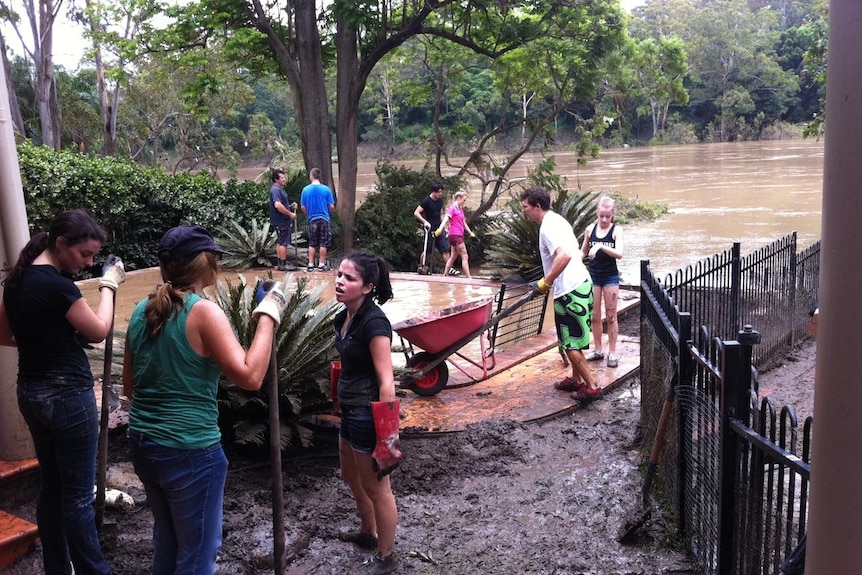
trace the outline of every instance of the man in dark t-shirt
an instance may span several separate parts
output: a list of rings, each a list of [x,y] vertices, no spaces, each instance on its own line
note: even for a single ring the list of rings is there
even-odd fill
[[[442,196],[443,192],[442,184],[434,182],[431,186],[431,191],[429,195],[424,198],[414,212],[414,216],[423,226],[426,231],[426,241],[423,247],[426,259],[431,257],[435,246],[442,255],[444,261],[448,260],[450,247],[448,240],[445,236],[436,237],[432,234],[427,232],[438,228],[441,222],[441,214],[444,203]]]
[[[275,169],[272,173],[271,178],[272,184],[269,195],[269,206],[270,224],[275,229],[277,236],[276,250],[277,254],[277,269],[281,271],[287,270],[289,266],[287,259],[288,255],[288,247],[292,241],[293,222],[297,217],[297,203],[290,204],[284,188],[286,177],[283,170]]]

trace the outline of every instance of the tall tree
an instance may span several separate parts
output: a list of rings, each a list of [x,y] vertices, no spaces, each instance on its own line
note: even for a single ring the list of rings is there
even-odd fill
[[[103,152],[107,155],[115,155],[116,149],[118,108],[121,100],[121,90],[129,78],[128,66],[141,56],[137,53],[137,41],[149,22],[162,8],[156,0],[114,0],[110,2],[99,0],[86,0],[83,9],[74,13],[74,18],[85,27],[85,35],[92,43],[92,57],[95,71],[102,121]]]
[[[59,110],[53,56],[53,27],[64,0],[38,0],[38,5],[32,0],[21,0],[26,16],[26,24],[29,28],[30,43],[26,40],[21,28],[23,24],[20,14],[13,10],[8,0],[0,0],[0,13],[8,20],[19,39],[28,57],[34,62],[36,78],[34,84],[41,129],[41,137],[43,144],[59,150],[61,145]]]
[[[583,42],[588,64],[603,47],[600,37],[577,38],[581,27],[595,22],[606,27],[619,25],[619,4],[611,0],[552,0],[500,2],[496,0],[406,0],[402,1],[338,0],[318,6],[313,0],[278,0],[264,4],[259,0],[205,0],[175,9],[179,45],[207,45],[220,35],[227,50],[245,66],[271,70],[274,63],[290,87],[301,132],[305,167],[320,167],[325,180],[331,181],[331,127],[325,80],[326,66],[336,59],[336,126],[339,181],[337,210],[342,221],[342,247],[346,249],[353,245],[353,224],[355,215],[359,102],[371,72],[382,58],[416,35],[438,36],[494,60],[517,49],[526,50],[533,42],[553,36],[568,28],[574,43]],[[590,42],[601,48],[592,52]]]
[[[683,85],[683,81],[687,71],[687,57],[681,40],[662,37],[657,41],[651,38],[638,43],[632,61],[636,71],[637,78],[634,93],[647,101],[652,121],[652,134],[654,138],[667,127],[668,112],[672,104],[684,104],[688,102],[688,95]]]

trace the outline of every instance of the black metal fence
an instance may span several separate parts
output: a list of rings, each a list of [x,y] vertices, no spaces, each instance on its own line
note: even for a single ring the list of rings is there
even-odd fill
[[[819,241],[798,254],[796,232],[743,257],[739,243],[734,243],[731,248],[667,276],[662,284],[679,307],[692,315],[693,325],[706,327],[714,338],[731,339],[746,325],[755,325],[763,335],[763,342],[755,350],[754,364],[760,368],[768,367],[781,358],[786,350],[805,336],[805,325],[816,304],[819,284]]]
[[[808,307],[816,303],[819,244],[791,257],[784,255],[795,242],[795,234],[745,258],[739,257],[738,246],[685,273],[662,285],[652,273],[647,262],[641,265],[641,370],[643,447],[645,456],[655,436],[662,407],[669,397],[675,400],[675,412],[659,462],[662,495],[692,556],[707,575],[778,575],[780,565],[803,540],[807,522],[810,450],[813,419],[807,417],[800,432],[794,409],[788,405],[777,413],[769,398],[759,400],[755,359],[761,346],[771,346],[768,353],[760,354],[760,359],[783,352],[800,338],[808,317]],[[762,318],[770,332],[761,334],[747,323]],[[788,312],[804,306],[802,318]],[[770,311],[796,319],[772,318]],[[680,296],[695,312],[676,299]],[[736,325],[722,316],[734,316]],[[702,326],[693,334],[693,325]]]

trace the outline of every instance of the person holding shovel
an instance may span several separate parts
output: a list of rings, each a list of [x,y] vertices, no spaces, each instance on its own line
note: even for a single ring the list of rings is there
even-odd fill
[[[395,395],[395,385],[391,359],[392,326],[379,306],[393,298],[387,263],[373,254],[352,251],[342,260],[336,274],[335,289],[336,299],[345,306],[334,318],[335,339],[334,345],[340,356],[341,369],[337,382],[337,398],[342,413],[339,445],[341,476],[351,489],[360,518],[360,531],[341,534],[341,539],[368,549],[377,549],[377,554],[366,560],[367,573],[391,573],[396,567],[394,548],[397,520],[397,509],[388,474],[401,462],[398,431],[400,402]]]
[[[443,187],[441,183],[435,181],[431,186],[430,194],[424,197],[414,211],[414,218],[421,223],[426,233],[423,249],[424,259],[430,275],[430,259],[433,255],[434,246],[441,254],[444,261],[448,261],[450,254],[450,246],[446,236],[434,236],[430,231],[438,228],[441,224],[443,205]],[[424,261],[421,253],[419,262]]]
[[[571,398],[578,401],[588,401],[600,398],[603,392],[593,378],[582,350],[589,347],[593,296],[592,283],[590,276],[579,255],[580,250],[571,225],[565,218],[550,209],[550,194],[544,187],[533,187],[522,191],[520,198],[522,208],[527,219],[540,225],[539,232],[539,250],[542,262],[544,277],[531,284],[536,294],[546,294],[553,290],[555,322],[559,345],[566,355],[572,368],[572,376],[554,384],[556,389],[572,392]]]
[[[51,223],[48,231],[35,234],[22,250],[16,265],[3,268],[3,299],[0,303],[0,345],[17,347],[19,356],[17,386],[18,405],[32,437],[41,473],[41,482],[36,514],[42,549],[44,573],[48,575],[103,575],[111,572],[102,554],[95,522],[94,491],[99,424],[99,415],[93,390],[94,380],[89,361],[81,345],[103,341],[112,327],[116,292],[125,279],[124,265],[118,258],[109,257],[99,281],[100,300],[94,312],[70,277],[90,267],[107,236],[92,216],[84,210],[74,209],[60,213]]]
[[[223,499],[228,463],[221,445],[216,396],[222,373],[233,385],[249,390],[259,390],[269,365],[273,338],[287,305],[282,282],[275,282],[251,314],[257,323],[248,351],[242,348],[223,310],[214,301],[201,297],[205,287],[215,284],[218,276],[218,255],[223,252],[205,229],[195,226],[181,226],[170,229],[160,241],[158,258],[164,283],[136,306],[128,323],[123,372],[124,393],[131,398],[128,434],[133,465],[144,486],[153,516],[153,575],[184,574],[214,574],[222,536]]]

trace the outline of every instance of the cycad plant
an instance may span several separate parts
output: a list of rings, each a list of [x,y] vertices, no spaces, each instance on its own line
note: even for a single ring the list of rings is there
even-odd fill
[[[338,307],[334,302],[323,305],[321,296],[324,286],[320,286],[311,292],[307,291],[307,278],[302,277],[296,282],[292,276],[288,276],[285,294],[289,296],[288,306],[276,333],[279,396],[280,400],[280,440],[282,448],[311,445],[312,433],[305,423],[310,415],[327,411],[332,407],[329,396],[329,363],[337,355],[332,345],[333,333],[332,322]],[[263,445],[268,442],[269,424],[269,389],[271,374],[267,374],[260,391],[246,391],[232,384],[224,378],[220,383],[220,424],[232,428],[234,442],[241,444]],[[257,277],[253,286],[249,286],[241,274],[236,285],[229,281],[218,284],[214,299],[226,313],[240,342],[247,349],[253,337],[256,324],[250,316],[257,304],[254,295],[262,279]]]
[[[271,259],[276,250],[276,234],[271,228],[269,222],[260,223],[257,219],[252,219],[249,229],[244,228],[239,222],[233,221],[224,226],[216,226],[219,245],[229,253],[224,255],[222,259],[222,266],[233,269],[245,269],[253,267],[270,267],[274,264]]]

